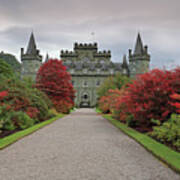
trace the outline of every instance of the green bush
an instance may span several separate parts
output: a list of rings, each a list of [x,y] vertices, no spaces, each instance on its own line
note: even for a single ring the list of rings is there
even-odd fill
[[[124,86],[125,86],[129,83],[131,82],[130,78],[126,76],[119,73],[114,76],[109,77],[105,79],[105,80],[97,90],[98,97],[100,98],[100,97],[108,95],[108,91],[111,89],[120,89]]]
[[[10,65],[5,62],[4,60],[0,59],[0,78],[12,78],[14,75],[13,71]]]
[[[8,64],[11,66],[15,74],[16,72],[16,74],[19,73],[20,73],[21,67],[21,65],[18,61],[14,55],[2,52],[0,54],[0,59],[2,59]]]
[[[1,106],[1,111],[0,116],[2,124],[1,125],[0,129],[2,130],[6,130],[11,131],[17,129],[25,129],[34,125],[35,121],[36,120],[31,119],[27,114],[21,111],[16,112],[14,111],[9,111],[9,112],[4,109]]]
[[[31,118],[25,113],[21,111],[17,111],[19,112],[12,112],[12,117],[10,117],[14,120],[15,120],[17,128],[24,129],[28,128],[34,125],[35,122],[36,121]]]
[[[29,97],[30,101],[30,105],[33,107],[37,108],[39,111],[38,118],[40,121],[45,120],[49,118],[50,118],[49,115],[48,110],[49,112],[49,110],[52,106],[52,104],[48,97],[44,93],[39,90],[35,88],[34,89],[30,89],[30,93],[31,95]]]
[[[149,135],[162,143],[167,144],[174,147],[179,151],[180,151],[180,115],[174,114],[172,114],[169,120],[165,122],[161,125],[159,126],[153,127],[153,131],[147,134],[149,134]],[[159,121],[156,122],[159,123]],[[155,122],[154,119],[153,121]]]
[[[52,104],[47,95],[42,92],[34,87],[33,86],[33,85],[26,81],[24,81],[17,79],[14,77],[15,78],[8,79],[4,78],[0,80],[0,91],[8,91],[8,96],[6,99],[6,103],[12,106],[14,111],[18,111],[29,112],[29,111],[30,109],[35,108],[37,109],[37,113],[36,114],[32,112],[32,116],[29,114],[31,118],[35,118],[37,122],[45,120],[49,118],[48,111],[52,106]]]
[[[11,113],[8,111],[7,111],[5,106],[0,106],[0,118],[1,124],[0,122],[1,126],[0,128],[2,133],[2,130],[14,130],[16,128],[14,124],[14,122],[13,124],[11,117],[12,119],[12,113]]]
[[[32,126],[36,123],[46,120],[54,116],[56,116],[49,110],[52,108],[52,104],[50,100],[47,96],[47,95],[42,92],[35,87],[34,83],[31,78],[20,80],[18,76],[14,74],[11,68],[7,63],[2,60],[0,60],[0,133],[2,133],[2,131],[9,131],[25,129]]]

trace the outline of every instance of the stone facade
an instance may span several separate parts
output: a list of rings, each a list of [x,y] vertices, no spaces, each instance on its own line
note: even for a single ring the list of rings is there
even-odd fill
[[[76,96],[75,103],[77,107],[83,107],[87,106],[89,107],[93,107],[96,105],[97,101],[97,92],[96,94],[97,89],[104,80],[104,79],[117,73],[120,72],[126,75],[128,75],[129,72],[126,60],[125,59],[123,64],[119,63],[113,63],[111,60],[111,52],[109,51],[98,51],[98,48],[97,43],[91,44],[81,44],[75,43],[74,46],[74,51],[68,52],[70,51],[61,51],[61,55],[60,56],[63,63],[66,66],[72,77],[72,82],[74,87],[76,91]]]
[[[28,47],[26,53],[24,53],[24,48],[21,48],[21,63],[22,61],[21,70],[21,74],[22,78],[26,77],[30,77],[34,80],[36,79],[36,75],[39,68],[42,64],[42,57],[39,53],[39,51],[36,47],[35,41],[33,33],[31,33],[30,39],[28,45]]]
[[[117,72],[127,76],[134,77],[138,74],[146,73],[149,69],[150,56],[148,53],[147,46],[144,47],[139,33],[138,35],[134,51],[132,54],[132,50],[129,50],[129,64],[124,55],[122,63],[116,63],[111,61],[111,51],[98,51],[98,47],[97,43],[89,44],[81,44],[75,43],[74,46],[73,51],[61,51],[60,56],[63,63],[67,68],[72,77],[72,82],[74,87],[76,91],[75,105],[78,107],[92,107],[96,106],[97,101],[98,97],[96,92],[98,88],[104,80],[106,78],[110,76],[114,76]],[[21,48],[22,71],[22,76],[31,76],[34,80],[38,70],[42,63],[42,56],[39,55],[39,50],[36,49],[35,41],[32,33],[27,50],[26,55]],[[45,61],[48,61],[49,57],[48,54]]]

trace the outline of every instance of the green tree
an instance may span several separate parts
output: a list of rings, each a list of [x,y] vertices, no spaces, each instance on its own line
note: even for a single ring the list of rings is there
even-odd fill
[[[21,65],[18,61],[14,55],[2,52],[0,54],[0,59],[2,59],[11,66],[14,72],[17,73],[18,72],[19,73],[21,69]]]
[[[119,73],[118,73],[114,76],[109,77],[106,79],[105,80],[98,89],[97,92],[97,93],[99,97],[99,98],[108,94],[108,91],[111,89],[120,89],[124,86],[125,86],[129,83],[131,82],[130,78],[126,76]]]
[[[13,71],[10,65],[4,61],[5,60],[0,59],[0,78],[12,78],[14,75]]]

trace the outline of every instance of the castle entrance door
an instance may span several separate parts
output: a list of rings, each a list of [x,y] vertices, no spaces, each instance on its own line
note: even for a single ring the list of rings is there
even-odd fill
[[[88,93],[86,92],[82,94],[81,99],[80,107],[90,107],[90,98]]]

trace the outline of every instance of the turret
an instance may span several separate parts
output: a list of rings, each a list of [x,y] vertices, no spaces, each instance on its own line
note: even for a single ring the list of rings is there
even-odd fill
[[[45,63],[48,62],[49,58],[48,52],[46,55],[45,62]]]
[[[129,71],[128,64],[126,59],[126,55],[124,55],[123,58],[122,69],[122,73],[125,75],[129,76]]]
[[[39,53],[39,51],[36,47],[35,39],[32,31],[30,38],[26,52],[25,54],[24,52],[24,48],[21,48],[21,58],[22,64],[21,75],[22,79],[24,77],[31,77],[34,81],[36,77],[36,74],[38,70],[42,63],[42,57]]]
[[[138,34],[135,47],[133,54],[132,55],[132,51],[130,48],[129,53],[129,64],[130,76],[133,77],[134,77],[139,74],[142,74],[149,71],[150,54],[149,56],[148,52],[148,46],[143,46],[143,43],[141,39],[140,33],[138,33]]]

